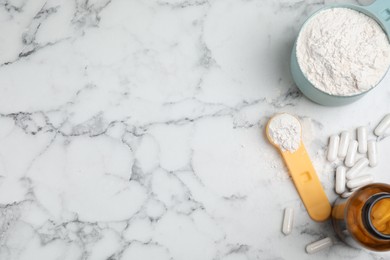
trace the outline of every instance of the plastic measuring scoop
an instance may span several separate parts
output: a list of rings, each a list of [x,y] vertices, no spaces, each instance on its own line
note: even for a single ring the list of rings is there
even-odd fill
[[[319,104],[329,106],[337,106],[346,105],[356,101],[373,89],[373,88],[361,93],[349,96],[341,96],[331,95],[313,86],[311,82],[305,77],[299,66],[296,54],[296,42],[295,42],[292,53],[290,67],[293,78],[297,86],[306,97]],[[382,28],[390,40],[390,0],[378,0],[368,6],[362,6],[350,4],[338,4],[325,7],[319,10],[309,17],[304,24],[301,29],[302,30],[308,21],[318,13],[326,9],[337,8],[349,8],[360,12],[374,19]]]
[[[273,139],[270,132],[270,125],[272,121],[277,119],[280,116],[290,116],[300,124],[298,119],[291,115],[286,113],[282,114],[277,114],[270,119],[266,127],[266,134],[269,141],[278,149],[282,156],[292,178],[300,197],[303,202],[310,217],[316,221],[325,221],[330,217],[331,211],[331,206],[316,173],[308,154],[302,141],[301,141],[298,149],[293,152],[283,150]]]

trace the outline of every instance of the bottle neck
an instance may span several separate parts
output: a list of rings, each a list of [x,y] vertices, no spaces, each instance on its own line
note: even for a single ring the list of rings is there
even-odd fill
[[[390,240],[390,234],[386,234],[379,231],[378,230],[375,226],[373,222],[371,217],[374,213],[373,210],[375,205],[380,201],[384,199],[389,199],[390,201],[390,193],[379,193],[369,198],[363,207],[362,212],[362,217],[363,223],[366,229],[375,237],[379,239],[386,240]]]

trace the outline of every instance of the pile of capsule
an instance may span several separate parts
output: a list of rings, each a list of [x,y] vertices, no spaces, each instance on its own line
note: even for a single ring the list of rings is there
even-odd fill
[[[371,174],[362,174],[363,170],[369,166],[374,168],[377,164],[377,141],[373,139],[368,141],[368,132],[367,127],[363,126],[356,129],[357,140],[352,139],[349,131],[342,132],[341,135],[334,135],[329,138],[329,144],[327,156],[328,161],[333,162],[339,158],[344,161],[343,165],[338,166],[336,170],[335,185],[335,192],[344,198],[348,198],[356,190],[365,185],[372,183],[375,180]],[[382,137],[390,126],[390,114],[387,114],[381,121],[374,131],[374,134],[378,137]],[[361,159],[357,159],[358,153],[361,155]]]
[[[361,187],[373,182],[373,176],[369,174],[363,175],[361,173],[367,166],[374,167],[377,165],[377,140],[368,140],[368,132],[367,127],[359,127],[356,131],[357,140],[352,139],[350,131],[343,131],[340,136],[334,135],[330,137],[327,158],[331,162],[335,162],[338,158],[343,161],[343,165],[337,166],[336,173],[335,190],[342,198],[347,198],[356,190]],[[309,244],[306,247],[306,253],[311,254],[316,253],[333,245],[333,241],[329,236]],[[294,213],[293,208],[289,207],[284,209],[284,213],[282,231],[284,235],[289,235],[292,231],[293,227]],[[390,128],[390,114],[386,115],[375,129],[374,134],[378,137],[383,136],[388,128]],[[357,159],[358,153],[361,154],[360,159]]]

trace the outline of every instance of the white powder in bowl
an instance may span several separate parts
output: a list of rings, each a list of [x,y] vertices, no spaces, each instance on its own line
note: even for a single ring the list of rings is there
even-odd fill
[[[380,26],[375,20],[364,14],[354,10],[346,8],[332,8],[320,12],[311,18],[302,29],[298,37],[297,44],[297,58],[300,68],[307,79],[317,88],[329,94],[343,96],[348,96],[364,92],[372,88],[379,83],[386,73],[390,64],[390,46],[388,38]]]
[[[283,151],[287,151],[294,152],[300,147],[301,139],[301,125],[299,121],[295,117],[285,113],[284,114],[280,114],[273,117],[268,126],[268,134],[274,144],[276,144]]]

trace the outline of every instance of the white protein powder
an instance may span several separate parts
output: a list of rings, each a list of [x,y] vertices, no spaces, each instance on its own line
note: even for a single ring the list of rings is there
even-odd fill
[[[348,96],[367,91],[377,85],[384,76],[390,64],[390,46],[388,38],[378,23],[374,20],[366,15],[354,10],[346,8],[332,8],[320,12],[309,20],[302,29],[298,37],[297,44],[297,57],[299,65],[303,73],[310,82],[317,88],[325,92],[333,95]]]
[[[268,126],[268,136],[272,139],[273,143],[277,145],[283,151],[295,152],[300,146],[301,140],[301,125],[299,121],[295,117],[285,113],[274,116]]]

